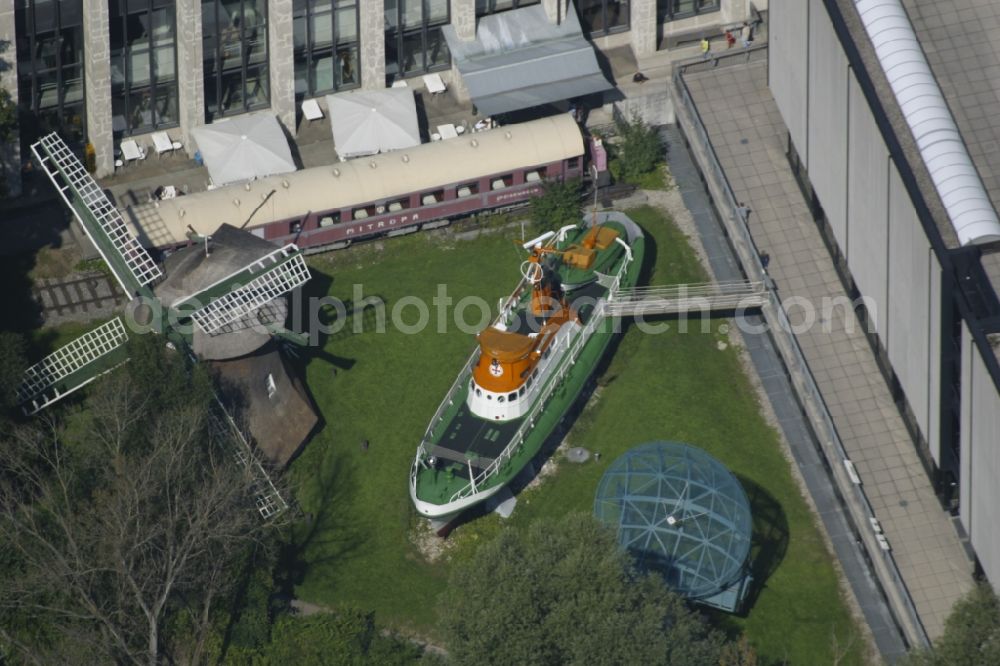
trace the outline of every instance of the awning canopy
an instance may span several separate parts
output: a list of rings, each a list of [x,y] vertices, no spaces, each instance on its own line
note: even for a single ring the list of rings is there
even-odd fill
[[[475,41],[461,41],[450,24],[443,28],[453,59],[480,114],[491,115],[523,109],[603,91],[613,87],[600,70],[594,49],[583,37],[575,9],[571,4],[566,16],[559,25],[550,22],[542,5],[534,5],[479,18]]]
[[[341,159],[373,154],[415,146],[421,144],[414,96],[410,88],[388,88],[380,90],[359,90],[327,95],[327,100],[335,150]]]
[[[238,116],[193,129],[192,133],[214,184],[218,185],[292,172],[296,170],[287,139],[276,117],[272,114],[255,114]]]

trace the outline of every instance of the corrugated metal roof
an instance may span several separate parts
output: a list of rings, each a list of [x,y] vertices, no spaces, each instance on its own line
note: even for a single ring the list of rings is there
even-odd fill
[[[445,26],[444,32],[454,61],[480,113],[491,115],[527,108],[603,91],[613,87],[601,72],[593,46],[583,38],[575,10],[571,7],[560,24],[550,22],[542,6],[535,5],[483,17],[479,20],[475,41],[464,41],[458,38],[453,26]]]

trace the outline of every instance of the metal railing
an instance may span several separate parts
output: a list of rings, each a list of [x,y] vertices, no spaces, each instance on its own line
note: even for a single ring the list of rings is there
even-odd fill
[[[930,641],[905,582],[900,573],[889,544],[882,532],[871,504],[849,457],[777,293],[770,288],[764,315],[800,400],[810,417],[812,427],[823,445],[820,449],[843,496],[848,513],[852,516],[855,529],[862,539],[881,581],[908,642],[913,645],[930,646]],[[734,194],[683,77],[689,67],[705,68],[705,63],[698,61],[676,65],[672,79],[678,125],[683,127],[688,138],[698,149],[692,151],[704,174],[718,211],[745,273],[753,280],[771,284],[749,229],[745,215]],[[752,49],[766,53],[766,44]]]
[[[583,348],[593,334],[608,318],[609,304],[615,301],[623,277],[632,263],[632,258],[626,257],[610,284],[607,299],[599,301],[586,325],[572,338],[562,356],[556,369],[542,385],[538,397],[528,412],[524,415],[520,426],[502,452],[485,468],[471,479],[469,483],[454,494],[448,502],[453,502],[464,498],[476,492],[479,486],[499,471],[502,465],[509,461],[515,451],[534,428],[536,418],[574,365]]]
[[[769,302],[763,281],[732,281],[717,283],[683,284],[666,286],[640,287],[620,292],[609,308],[608,315],[621,317],[627,316],[699,312],[707,314],[719,310],[743,310],[762,307]]]

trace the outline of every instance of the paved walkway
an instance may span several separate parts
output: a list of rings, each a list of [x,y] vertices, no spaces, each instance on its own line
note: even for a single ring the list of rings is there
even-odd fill
[[[940,635],[952,604],[972,586],[971,567],[950,519],[941,508],[861,327],[852,316],[851,321],[819,321],[797,337],[846,449],[855,464],[873,508],[892,547],[895,560],[927,632],[932,639]],[[785,304],[794,296],[819,306],[825,298],[845,295],[836,270],[783,153],[786,130],[766,84],[766,63],[760,62],[686,74],[685,79],[735,194],[751,208],[750,225],[756,246],[771,257],[769,271]]]

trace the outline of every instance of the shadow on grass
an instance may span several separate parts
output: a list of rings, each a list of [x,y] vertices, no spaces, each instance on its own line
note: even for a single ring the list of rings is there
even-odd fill
[[[347,504],[346,498],[350,497],[358,490],[350,467],[331,450],[332,460],[327,461],[311,476],[310,493],[318,499],[312,511],[308,512],[291,528],[289,541],[281,546],[275,571],[275,588],[278,594],[287,598],[294,598],[295,587],[303,582],[309,573],[337,563],[340,559],[357,551],[363,546],[363,532],[341,508]],[[320,573],[314,575],[323,578],[329,577]]]
[[[751,540],[750,569],[753,579],[742,607],[740,615],[745,616],[751,611],[760,595],[767,586],[767,582],[781,564],[787,551],[789,538],[789,526],[783,507],[767,490],[755,482],[737,473],[736,475],[747,495],[749,501],[753,527]]]

